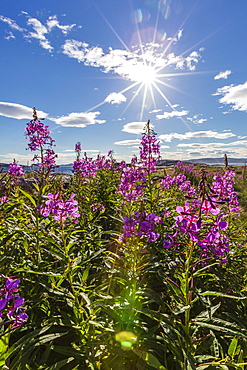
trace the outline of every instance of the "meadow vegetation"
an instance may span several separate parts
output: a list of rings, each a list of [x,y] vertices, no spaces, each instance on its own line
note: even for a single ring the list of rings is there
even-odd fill
[[[56,155],[48,126],[39,120],[34,109],[34,118],[26,126],[27,145],[38,165],[31,183],[19,163],[13,162],[6,173],[1,174],[0,199],[0,368],[14,370],[87,370],[178,370],[245,369],[247,365],[247,281],[246,270],[247,170],[243,168],[206,168],[180,163],[167,171],[155,168],[161,147],[148,121],[140,143],[140,155],[133,158],[130,164],[116,162],[112,152],[94,159],[81,154],[81,143],[76,143],[73,170],[68,182],[63,182],[63,175],[55,173]]]

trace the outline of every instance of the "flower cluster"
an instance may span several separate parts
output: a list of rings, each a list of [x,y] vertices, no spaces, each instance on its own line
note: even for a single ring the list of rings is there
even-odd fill
[[[226,202],[229,206],[229,208],[230,212],[234,214],[239,216],[240,214],[240,207],[239,202],[237,196],[237,194],[234,189],[234,182],[235,172],[232,170],[228,170],[230,171],[226,171],[223,175],[218,175],[214,176],[214,180],[215,180],[212,184],[212,190],[216,195],[219,199],[221,201]]]
[[[14,177],[16,179],[20,177],[24,176],[24,174],[22,166],[17,164],[15,160],[14,161],[14,162],[9,164],[8,173]]]
[[[24,298],[21,298],[18,293],[19,289],[18,287],[20,280],[13,277],[7,277],[1,276],[5,281],[5,286],[0,289],[0,317],[2,321],[0,324],[0,326],[9,325],[8,331],[12,330],[24,324],[28,320],[28,316],[25,312],[25,308],[21,307],[24,303]]]
[[[84,158],[74,161],[73,166],[73,172],[79,174],[82,178],[91,177],[93,178],[96,177],[96,172],[98,168],[96,165],[95,161],[91,158]]]
[[[196,190],[195,189],[191,184],[190,180],[187,180],[186,176],[183,174],[181,173],[175,176],[167,175],[160,181],[161,188],[164,189],[169,189],[173,186],[176,186],[185,195],[190,197],[195,195],[196,194]]]
[[[222,220],[224,216],[220,209],[215,207],[213,203],[206,200],[202,202],[201,211],[201,217],[199,217],[194,208],[190,206],[188,202],[185,202],[184,206],[179,206],[175,209],[178,214],[174,225],[175,231],[174,235],[167,235],[167,239],[164,240],[164,248],[170,248],[179,245],[179,241],[182,237],[186,236],[194,243],[200,247],[201,255],[202,258],[207,258],[213,255],[216,258],[220,259],[221,263],[227,262],[226,255],[229,250],[229,238],[223,233],[228,227],[228,223]],[[209,215],[217,217],[209,219]],[[203,216],[207,217],[204,222]]]
[[[40,154],[36,154],[33,159],[33,161],[37,160],[39,162],[38,166],[40,170],[44,170],[48,172],[54,171],[57,166],[56,165],[55,158],[57,157],[52,147],[54,145],[54,141],[51,137],[49,128],[37,119],[30,121],[27,125],[26,130],[26,134],[29,140],[28,147],[31,151],[35,151],[39,150]],[[49,148],[45,148],[46,145]]]
[[[90,177],[96,177],[97,170],[98,171],[104,169],[108,169],[110,170],[115,168],[116,166],[116,160],[112,158],[112,151],[109,151],[107,157],[98,155],[99,156],[95,159],[86,157],[81,159],[80,158],[80,152],[81,150],[80,143],[77,143],[75,149],[75,150],[77,154],[77,158],[75,162],[74,160],[73,167],[73,172],[76,173],[81,174],[79,175],[83,178]]]
[[[160,157],[160,145],[157,141],[157,139],[154,133],[149,133],[149,131],[147,135],[145,132],[142,136],[141,145],[139,148],[140,150],[140,164],[148,170],[146,171],[148,171],[152,172],[156,170],[156,163],[157,161]]]
[[[28,146],[28,147],[31,151],[35,151],[41,148],[42,146],[47,145],[52,146],[54,142],[51,137],[49,128],[43,124],[43,123],[38,120],[31,120],[27,125],[26,129],[26,133],[29,141]]]
[[[119,185],[119,191],[125,198],[128,202],[133,201],[135,201],[142,196],[142,192],[143,190],[146,186],[146,172],[141,168],[134,166],[130,166],[132,167],[125,167],[122,172],[121,181]]]
[[[73,220],[79,218],[80,216],[79,212],[78,211],[78,202],[73,198],[75,198],[75,194],[71,194],[69,200],[63,200],[62,196],[59,193],[55,194],[50,193],[47,195],[48,199],[43,207],[43,205],[39,206],[39,211],[42,216],[47,217],[51,214],[56,221],[62,222],[68,219],[68,218]]]
[[[161,217],[158,216],[154,213],[147,214],[144,210],[142,213],[138,212],[135,212],[134,215],[129,216],[131,217],[124,217],[123,234],[123,238],[126,238],[133,237],[136,235],[147,238],[148,243],[149,242],[155,242],[160,236],[161,235],[156,232],[156,226],[162,222]]]

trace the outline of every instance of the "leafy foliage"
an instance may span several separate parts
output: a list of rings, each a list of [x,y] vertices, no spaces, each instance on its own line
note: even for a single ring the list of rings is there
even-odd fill
[[[23,177],[20,166],[15,162],[8,173],[2,174],[0,190],[0,271],[3,277],[20,278],[21,297],[24,297],[28,321],[10,331],[10,324],[1,318],[0,363],[2,368],[13,370],[33,369],[100,370],[167,370],[244,369],[247,363],[246,248],[246,235],[243,216],[243,203],[239,205],[234,186],[234,172],[230,169],[210,174],[179,163],[169,175],[156,169],[155,165],[159,157],[159,144],[148,122],[140,144],[140,158],[135,157],[129,166],[125,163],[117,164],[111,153],[94,159],[81,156],[81,146],[77,143],[74,170],[66,183],[61,175],[52,173],[55,167],[55,154],[48,149],[54,145],[48,127],[41,124],[34,111],[34,119],[28,124],[29,148],[38,152],[34,159],[41,161],[32,176],[35,180],[27,187],[27,174]],[[1,299],[6,300],[6,290],[1,289]],[[246,176],[237,179],[238,189]]]

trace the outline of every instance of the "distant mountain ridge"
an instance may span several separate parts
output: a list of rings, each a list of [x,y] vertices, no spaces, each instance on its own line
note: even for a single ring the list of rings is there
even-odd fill
[[[223,165],[225,164],[223,156],[218,158],[202,158],[187,160],[178,160],[162,159],[156,164],[159,166],[170,166],[174,165],[178,162],[180,161],[184,163],[191,164],[195,164],[214,165]],[[229,165],[234,165],[239,164],[240,166],[245,164],[246,162],[247,164],[247,158],[228,158],[228,161]]]
[[[182,160],[174,159],[176,160],[168,159],[162,159],[157,162],[157,166],[172,166],[181,161],[182,162],[186,164],[194,164],[215,165],[225,165],[223,156],[218,158],[202,158],[186,160]],[[228,158],[228,161],[229,165],[237,165],[241,166],[245,164],[247,164],[247,158]],[[9,164],[0,162],[0,169],[3,168],[8,168]],[[74,163],[71,163],[67,164],[62,164],[58,166],[60,167],[72,167]],[[23,165],[21,166],[25,167],[29,166]]]

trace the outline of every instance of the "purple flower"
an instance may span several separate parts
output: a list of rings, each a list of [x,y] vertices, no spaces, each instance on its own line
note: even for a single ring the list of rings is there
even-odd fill
[[[136,201],[138,199],[142,196],[143,190],[146,186],[146,182],[147,180],[145,171],[141,168],[134,166],[130,166],[132,167],[127,167],[123,169],[121,180],[119,187],[119,193],[123,195],[128,202],[132,201]]]
[[[47,145],[52,146],[54,141],[50,136],[50,131],[48,127],[38,120],[32,120],[27,124],[26,131],[29,142],[28,147],[31,151],[36,151],[37,149],[41,149],[42,146]]]
[[[3,279],[5,279],[5,286],[0,289],[0,316],[2,321],[1,326],[8,324],[8,331],[12,330],[22,325],[28,320],[28,316],[25,312],[25,308],[21,307],[24,303],[24,298],[20,297],[17,293],[19,289],[18,288],[19,282],[20,284],[20,279],[16,279],[13,277],[6,277],[2,276]],[[0,334],[4,336],[4,333]]]
[[[125,238],[138,236],[143,237],[147,239],[147,241],[152,242],[156,241],[160,236],[161,235],[156,232],[156,226],[160,223],[162,222],[161,218],[153,213],[149,214],[148,215],[145,211],[141,213],[139,212],[135,212],[134,215],[130,215],[130,217],[123,217],[124,222],[123,231],[123,237]]]
[[[73,198],[75,198],[75,194],[71,194],[69,199],[65,201],[59,193],[55,194],[50,193],[48,194],[47,195],[48,199],[45,203],[45,205],[41,205],[39,208],[39,213],[45,217],[47,217],[51,214],[56,221],[62,222],[69,218],[73,220],[80,217],[80,215],[78,211],[78,202]]]
[[[14,162],[9,164],[9,166],[8,173],[12,175],[15,179],[16,178],[24,176],[24,173],[21,165],[18,165],[16,161],[14,159]]]
[[[2,196],[0,199],[0,205],[8,202],[7,197],[6,196]]]

